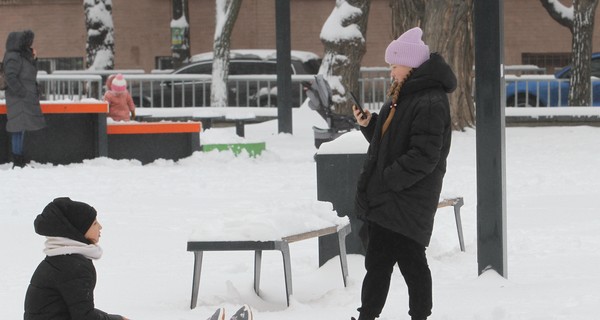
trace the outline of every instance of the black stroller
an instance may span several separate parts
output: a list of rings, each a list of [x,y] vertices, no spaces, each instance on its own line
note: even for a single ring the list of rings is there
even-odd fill
[[[324,79],[323,75],[320,74],[315,76],[315,80],[311,82],[303,82],[305,92],[309,100],[309,107],[313,110],[317,111],[326,121],[329,127],[328,129],[320,128],[313,126],[315,147],[319,148],[322,143],[331,141],[338,137],[344,133],[351,131],[357,128],[356,120],[353,116],[337,114],[330,109],[333,104],[332,99],[332,91],[328,82]]]

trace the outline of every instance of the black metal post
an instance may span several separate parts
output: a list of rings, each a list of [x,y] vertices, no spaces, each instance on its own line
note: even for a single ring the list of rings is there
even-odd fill
[[[488,269],[492,269],[507,278],[506,223],[505,155],[505,97],[503,63],[503,0],[476,0],[474,4],[474,16],[476,111],[477,205],[478,273],[482,273]]]
[[[276,38],[277,60],[277,97],[278,119],[278,129],[280,133],[292,133],[292,120],[291,97],[291,45],[290,36],[291,32],[290,21],[290,0],[275,0],[276,16]]]

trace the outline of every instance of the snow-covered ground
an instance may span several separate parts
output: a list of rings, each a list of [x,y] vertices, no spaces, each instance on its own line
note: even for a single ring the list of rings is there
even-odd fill
[[[160,161],[143,166],[138,162],[97,159],[67,166],[36,165],[32,168],[10,170],[10,165],[0,165],[1,196],[0,201],[0,251],[2,255],[0,278],[0,319],[21,319],[25,292],[30,276],[41,259],[44,239],[33,232],[33,220],[47,203],[57,196],[67,196],[96,206],[103,228],[101,242],[105,255],[95,263],[98,273],[95,304],[102,310],[127,316],[134,320],[204,320],[220,305],[231,313],[245,302],[252,307],[257,320],[351,319],[360,303],[360,288],[364,272],[362,255],[349,255],[349,287],[343,287],[338,260],[334,259],[318,269],[318,247],[316,239],[291,244],[292,271],[294,290],[291,306],[286,308],[281,255],[274,251],[264,252],[261,297],[256,296],[252,290],[253,254],[249,252],[205,252],[198,307],[190,311],[190,303],[193,254],[186,251],[186,242],[193,233],[209,236],[223,230],[243,234],[248,226],[256,227],[262,215],[267,226],[288,229],[303,222],[293,219],[268,218],[313,211],[326,214],[330,207],[316,202],[316,174],[312,126],[324,124],[317,114],[305,107],[294,111],[294,135],[277,134],[277,121],[246,126],[247,139],[267,142],[267,151],[257,158],[235,157],[229,152],[197,153],[178,162]],[[462,213],[467,252],[460,252],[451,208],[439,209],[428,255],[434,281],[434,310],[430,319],[458,320],[551,319],[597,319],[600,302],[600,212],[598,202],[600,195],[600,128],[581,127],[510,128],[506,129],[508,252],[508,280],[492,272],[477,276],[475,131],[455,132],[443,192],[448,195],[462,195],[466,201]],[[388,301],[380,320],[407,319],[407,291],[399,271],[395,271]],[[211,129],[205,136],[233,135],[234,128]]]

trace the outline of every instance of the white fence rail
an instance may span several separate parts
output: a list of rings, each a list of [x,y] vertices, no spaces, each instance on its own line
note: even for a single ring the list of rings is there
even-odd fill
[[[130,70],[106,70],[92,71],[82,70],[56,71],[51,74],[38,73],[38,80],[43,100],[72,100],[77,101],[88,98],[101,99],[105,90],[104,83],[108,74],[123,73],[128,81],[128,88],[137,106],[158,108],[202,106],[210,106],[211,75],[178,75],[158,73],[143,74],[143,70],[134,69]],[[277,105],[277,75],[230,75],[227,86],[229,105],[235,107],[246,107],[255,106],[272,107]],[[378,110],[386,99],[386,93],[390,84],[389,68],[361,68],[360,88],[357,94],[365,106],[373,110]],[[292,106],[299,106],[306,98],[303,82],[309,82],[314,80],[314,75],[292,75]]]

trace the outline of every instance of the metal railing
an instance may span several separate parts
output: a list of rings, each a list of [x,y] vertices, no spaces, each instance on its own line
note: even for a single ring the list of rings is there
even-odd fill
[[[100,75],[67,75],[45,74],[38,74],[37,78],[39,85],[41,95],[43,100],[68,100],[79,101],[86,98],[102,99],[103,90],[102,89],[102,79]]]
[[[146,74],[139,70],[104,70],[91,75],[85,71],[57,71],[52,74],[38,74],[38,79],[44,100],[73,100],[77,101],[87,98],[101,99],[105,90],[104,81],[107,75],[120,72],[125,74],[130,92],[134,98],[137,106],[158,108],[181,107],[210,107],[211,75],[180,75],[158,73]],[[505,75],[507,106],[534,107],[559,106],[567,106],[569,81],[565,79],[557,79],[552,75]],[[229,106],[242,107],[253,107],[257,106],[272,107],[277,105],[277,75],[230,75],[227,86]],[[356,92],[364,106],[372,110],[378,110],[387,99],[386,95],[390,85],[389,68],[385,67],[361,68],[359,83],[359,92]],[[299,106],[306,98],[303,82],[312,82],[315,75],[292,75],[292,106]],[[600,105],[600,79],[592,77],[591,100],[594,105]]]
[[[92,98],[101,100],[105,91],[104,82],[106,76],[119,72],[124,74],[128,84],[128,89],[135,101],[136,106],[157,108],[180,107],[203,107],[210,106],[211,75],[180,75],[156,73],[147,74],[137,70],[105,70],[95,71],[78,70],[74,71],[56,71],[51,74],[37,74],[43,100],[71,100],[78,101],[88,98]],[[242,107],[267,106],[276,106],[277,88],[277,75],[230,75],[227,86],[229,106]],[[358,94],[364,106],[374,110],[379,109],[386,99],[386,93],[390,84],[389,68],[362,68]],[[292,75],[292,106],[298,106],[307,98],[302,83],[314,81],[314,75]]]

